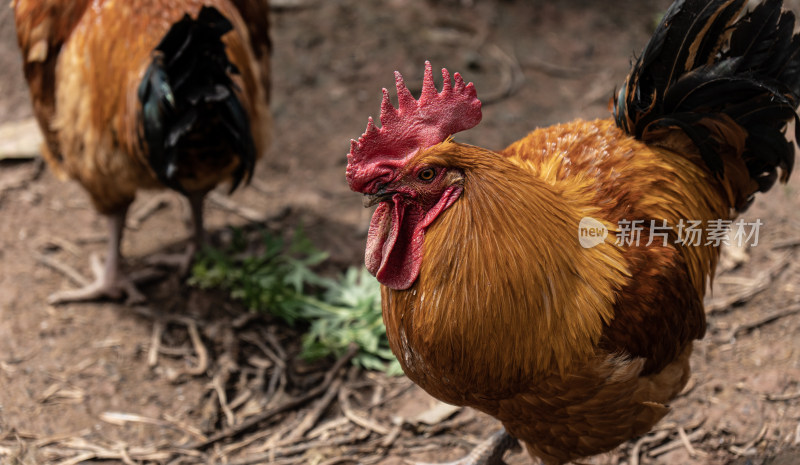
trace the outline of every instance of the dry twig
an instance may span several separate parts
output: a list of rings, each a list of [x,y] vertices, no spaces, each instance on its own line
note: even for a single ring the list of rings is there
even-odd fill
[[[339,429],[339,428],[353,426],[347,418],[342,416],[328,421],[322,424],[316,428],[307,433],[306,435],[309,439],[313,439],[321,437],[326,433],[332,430]]]
[[[165,419],[160,419],[145,417],[137,414],[120,412],[114,412],[110,411],[101,413],[98,417],[103,421],[115,425],[121,426],[130,423],[150,424],[151,425],[174,428],[181,431],[189,434],[193,436],[197,439],[203,440],[207,437],[196,428],[174,419],[170,419],[165,415]]]
[[[351,392],[347,387],[343,387],[339,393],[339,404],[345,416],[353,423],[364,428],[375,432],[383,436],[390,434],[391,430],[369,418],[357,414],[352,408],[349,401],[349,397]]]
[[[385,437],[380,440],[380,447],[388,449],[392,446],[399,437],[402,431],[403,426],[402,423],[397,423],[392,429]]]
[[[132,212],[127,222],[126,227],[135,230],[139,229],[145,221],[158,211],[170,205],[173,194],[171,193],[165,193],[156,195],[149,199],[142,205]]]
[[[199,333],[197,322],[188,318],[180,318],[179,321],[186,325],[188,328],[189,335],[197,355],[197,366],[184,371],[184,373],[193,376],[198,376],[204,374],[208,370],[209,362],[208,352]]]
[[[546,75],[558,78],[567,79],[577,79],[593,72],[593,70],[565,66],[545,61],[535,57],[529,57],[524,59],[522,66],[531,68]]]
[[[642,437],[633,446],[629,454],[630,465],[639,465],[641,451],[642,447],[646,444],[654,443],[662,441],[670,435],[670,431],[658,431],[649,435]]]
[[[298,440],[314,427],[330,404],[340,393],[342,383],[342,379],[336,379],[323,396],[309,412],[305,416],[298,426],[283,440],[287,442]]]
[[[76,465],[82,462],[90,460],[97,458],[97,455],[93,452],[84,452],[74,456],[70,458],[57,463],[56,465]]]
[[[691,441],[685,431],[683,427],[678,427],[677,429],[680,441],[690,456],[693,458],[699,455],[699,452],[692,446]]]
[[[722,343],[734,340],[739,334],[749,332],[756,329],[785,317],[800,313],[800,304],[781,311],[765,316],[758,318],[753,321],[734,325],[727,333],[718,337],[717,341]]]
[[[748,455],[749,450],[757,444],[763,439],[767,432],[769,428],[769,424],[764,424],[756,436],[752,439],[741,446],[733,445],[729,446],[729,451],[733,453],[738,456],[744,456]]]
[[[227,465],[249,465],[265,463],[273,463],[274,458],[279,457],[283,457],[300,454],[313,449],[331,448],[358,443],[368,438],[371,433],[366,430],[362,430],[353,434],[326,440],[318,441],[310,441],[299,443],[284,447],[280,447],[270,451],[254,455],[237,460],[227,462]]]
[[[502,65],[499,68],[501,72],[501,82],[497,87],[498,90],[487,95],[482,96],[481,100],[484,105],[488,105],[505,99],[513,95],[518,87],[519,76],[523,75],[520,64],[517,59],[503,50],[497,45],[492,43],[485,46],[489,55]]]
[[[352,344],[347,353],[336,362],[333,366],[326,374],[322,383],[301,396],[290,399],[282,404],[266,410],[259,414],[251,417],[236,425],[213,435],[205,441],[200,441],[186,446],[185,449],[204,449],[222,440],[237,436],[242,433],[276,415],[293,409],[310,401],[326,392],[334,380],[341,368],[353,358],[358,353],[358,347]]]
[[[793,392],[795,393],[779,394],[762,394],[763,398],[769,401],[786,401],[795,399],[800,398],[800,392]]]
[[[372,409],[377,408],[398,397],[399,397],[415,386],[411,381],[406,378],[403,379],[408,383],[397,388],[393,391],[386,395],[378,401],[370,405],[368,409]]]
[[[776,242],[772,247],[773,250],[781,249],[786,248],[791,248],[800,246],[800,238],[792,238],[794,239],[789,239],[781,241]]]
[[[76,244],[62,237],[51,235],[39,242],[39,246],[36,248],[43,249],[57,248],[67,252],[74,256],[79,257],[82,253],[81,248]]]
[[[218,192],[212,190],[207,197],[212,204],[228,212],[235,214],[250,222],[257,223],[264,223],[269,220],[261,213],[251,208],[240,205],[235,201],[228,197],[224,196]]]
[[[159,320],[155,320],[153,324],[153,329],[150,346],[148,351],[147,364],[151,368],[155,367],[158,363],[158,355],[161,344],[161,340],[165,327],[163,321]]]
[[[226,377],[222,372],[218,372],[214,376],[211,384],[217,396],[221,408],[229,425],[236,425],[236,418],[227,400],[227,394],[225,390]]]
[[[739,305],[747,302],[755,296],[768,288],[774,280],[776,276],[782,272],[789,264],[792,257],[791,251],[782,254],[776,259],[774,264],[762,272],[754,279],[750,285],[740,287],[740,290],[730,293],[723,297],[712,299],[706,306],[706,313],[710,315],[725,312],[735,305]]]
[[[683,436],[661,446],[652,449],[647,452],[648,457],[656,457],[672,451],[681,447],[686,447],[686,441],[690,442],[701,439],[706,433],[703,429],[698,429],[687,435],[684,427],[678,427],[679,435],[682,430],[683,432]],[[692,448],[695,453],[699,452],[696,449]]]

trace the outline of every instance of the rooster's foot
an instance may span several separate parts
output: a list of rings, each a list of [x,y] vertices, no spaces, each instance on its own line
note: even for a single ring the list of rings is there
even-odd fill
[[[406,461],[410,465],[504,465],[503,456],[507,450],[520,447],[518,441],[502,429],[480,444],[467,456],[452,462],[433,464],[427,463]]]
[[[118,272],[116,277],[109,276],[108,270],[103,265],[96,254],[92,254],[90,258],[91,269],[95,277],[95,281],[81,288],[57,292],[49,296],[48,302],[54,305],[77,302],[83,302],[103,300],[120,300],[126,296],[126,304],[133,305],[145,303],[147,299],[137,288],[136,283],[154,278],[152,272],[143,273],[135,277],[121,276]]]

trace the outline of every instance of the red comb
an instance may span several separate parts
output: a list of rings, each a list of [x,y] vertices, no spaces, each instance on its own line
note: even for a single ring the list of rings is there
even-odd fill
[[[352,189],[361,192],[386,178],[409,157],[422,150],[441,143],[453,134],[473,127],[481,121],[481,105],[472,82],[466,85],[459,73],[455,73],[453,85],[448,70],[442,69],[443,87],[441,92],[437,92],[433,80],[431,63],[426,61],[422,91],[419,100],[415,99],[405,85],[401,74],[396,71],[395,76],[399,106],[396,110],[390,101],[388,92],[384,87],[380,118],[381,127],[377,129],[371,116],[365,132],[358,140],[351,140],[351,149],[348,155],[347,178]]]

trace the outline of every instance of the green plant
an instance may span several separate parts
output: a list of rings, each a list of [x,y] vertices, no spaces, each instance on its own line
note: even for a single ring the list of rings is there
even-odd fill
[[[345,353],[350,342],[355,342],[360,350],[354,361],[365,368],[395,374],[402,373],[399,364],[389,349],[381,313],[379,283],[363,268],[351,268],[335,279],[320,276],[313,269],[327,259],[328,253],[319,250],[299,231],[287,242],[265,231],[259,249],[247,252],[248,242],[241,230],[234,230],[234,236],[230,244],[223,249],[207,248],[199,254],[192,271],[190,284],[205,289],[218,288],[226,291],[252,311],[267,312],[284,320],[291,325],[304,324],[309,328],[302,338],[303,358],[314,359],[330,355],[339,356]]]

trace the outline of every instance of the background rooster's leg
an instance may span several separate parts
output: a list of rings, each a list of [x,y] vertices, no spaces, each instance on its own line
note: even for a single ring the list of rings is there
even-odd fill
[[[196,250],[200,250],[205,242],[204,219],[203,211],[204,199],[206,192],[200,193],[192,193],[187,196],[190,203],[193,227],[193,243]]]
[[[485,441],[477,446],[470,454],[463,458],[452,462],[433,464],[418,462],[407,462],[413,465],[505,465],[503,458],[504,453],[508,450],[519,446],[519,442],[503,429],[494,434]]]
[[[206,192],[195,192],[187,195],[190,204],[192,220],[193,236],[183,255],[182,259],[178,263],[178,267],[179,273],[183,276],[187,276],[194,257],[197,251],[201,250],[205,242],[204,218],[203,211],[204,199]]]
[[[165,253],[154,255],[147,259],[147,262],[152,265],[176,268],[180,276],[187,276],[194,257],[197,251],[201,249],[205,240],[205,234],[203,220],[203,209],[205,192],[198,193],[190,193],[186,196],[189,202],[191,211],[193,237],[184,252],[176,253]]]
[[[109,235],[108,246],[105,265],[101,265],[97,257],[92,255],[92,270],[95,276],[95,281],[87,286],[79,289],[64,291],[52,294],[48,299],[51,304],[98,300],[104,298],[117,300],[126,295],[128,303],[138,303],[146,300],[144,296],[136,287],[133,281],[123,274],[121,270],[121,255],[120,248],[128,206],[107,216]]]

